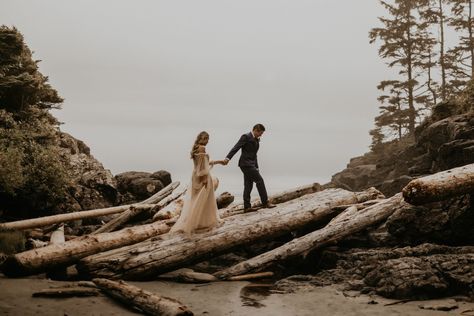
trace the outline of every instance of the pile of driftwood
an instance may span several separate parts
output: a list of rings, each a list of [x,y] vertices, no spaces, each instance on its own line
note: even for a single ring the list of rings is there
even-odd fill
[[[177,183],[173,183],[146,200],[135,204],[0,224],[0,229],[28,230],[41,235],[37,228],[85,218],[116,214],[114,218],[95,230],[81,236],[64,235],[63,225],[53,232],[47,245],[38,241],[31,242],[38,248],[8,256],[1,266],[1,270],[7,277],[18,277],[46,272],[51,276],[67,277],[65,269],[71,266],[76,268],[76,278],[93,281],[94,285],[112,296],[133,305],[147,313],[160,313],[164,315],[184,315],[193,314],[184,305],[172,299],[141,290],[124,282],[123,280],[150,280],[165,278],[188,282],[209,282],[219,280],[244,280],[272,276],[272,268],[288,259],[303,258],[321,248],[329,249],[336,244],[364,231],[376,232],[391,215],[409,213],[419,205],[447,199],[474,192],[474,164],[417,179],[408,184],[401,193],[386,199],[382,193],[372,187],[359,193],[336,188],[325,188],[316,183],[271,196],[271,202],[278,205],[272,209],[262,209],[246,214],[241,204],[233,205],[233,197],[229,194],[223,194],[217,199],[222,225],[209,231],[189,236],[167,233],[180,214],[186,189]],[[236,256],[242,262],[235,262],[210,273],[195,272],[201,263],[234,253],[240,248],[264,244],[254,256],[248,258]],[[474,252],[463,248],[464,271],[469,274],[456,279],[460,287],[474,280]],[[368,283],[384,282],[377,274],[364,280]],[[397,258],[393,252],[387,251],[387,258]],[[449,260],[433,261],[441,266]],[[253,200],[253,207],[258,208],[259,202]],[[383,273],[390,273],[390,264]]]

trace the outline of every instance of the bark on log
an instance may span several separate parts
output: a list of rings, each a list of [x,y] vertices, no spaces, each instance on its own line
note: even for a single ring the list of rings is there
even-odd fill
[[[269,201],[274,204],[278,204],[286,202],[300,197],[309,194],[320,191],[322,186],[318,183],[314,183],[312,184],[299,187],[276,194],[269,197]],[[242,203],[223,209],[220,213],[220,218],[223,218],[235,215],[243,212],[244,208],[243,203]],[[261,202],[257,197],[251,201],[252,208],[257,208],[261,206]]]
[[[126,223],[140,214],[144,213],[145,209],[136,208],[135,206],[131,205],[129,209],[116,217],[91,234],[97,234],[110,232],[116,230],[121,227],[123,227]],[[157,204],[152,208],[145,210],[149,213],[145,215],[145,219],[152,217],[155,212],[156,207],[159,207],[161,203],[168,199],[172,195],[173,191],[179,186],[179,182],[173,182],[168,185],[152,196],[144,201],[137,204],[147,204],[153,202],[152,204]]]
[[[64,225],[57,227],[59,228],[52,232],[50,240],[50,245],[56,245],[60,246],[64,244],[65,242],[64,229]],[[67,271],[66,267],[59,267],[59,268],[48,271],[47,276],[49,278],[53,280],[65,280],[67,277]]]
[[[100,209],[83,211],[49,216],[5,223],[0,224],[0,229],[20,229],[18,230],[46,226],[52,224],[65,222],[92,217],[96,217],[120,213],[126,210],[131,206],[133,206],[138,209],[149,209],[154,207],[155,202],[156,203],[171,193],[173,189],[179,185],[179,182],[174,182],[158,192],[151,197],[141,202],[129,205],[124,205]]]
[[[361,203],[349,205],[343,205],[335,207],[334,209],[337,210],[343,211],[352,206],[356,206],[358,210],[360,210],[367,207],[378,203],[384,200],[385,198],[377,199],[371,200]]]
[[[77,287],[67,287],[63,288],[46,289],[36,292],[31,295],[34,297],[59,298],[79,297],[96,296],[100,294],[99,290],[93,288]]]
[[[193,315],[193,313],[185,306],[177,300],[159,295],[148,291],[143,290],[135,286],[126,283],[122,281],[117,282],[105,279],[99,279],[93,279],[93,281],[100,289],[113,298],[118,300],[128,306],[136,308],[149,315],[161,315],[165,316],[186,315]]]
[[[155,236],[168,232],[170,228],[167,222],[157,222],[151,224],[132,227],[127,228],[114,232],[82,236],[66,242],[63,244],[52,244],[45,247],[30,250],[9,256],[0,268],[5,275],[9,277],[16,277],[34,274],[59,267],[71,265],[80,259],[100,252],[118,248],[140,242],[149,238]]]
[[[415,205],[419,205],[442,200],[455,196],[474,192],[474,164],[470,164],[464,166],[444,171],[431,175],[413,180],[403,189],[403,196],[408,203]]]
[[[159,202],[164,199],[164,198],[170,194],[180,185],[180,181],[176,181],[171,183],[155,194],[147,199],[138,203],[139,204],[155,204]]]
[[[276,262],[298,255],[305,255],[310,251],[336,241],[340,240],[352,234],[375,224],[385,219],[398,209],[412,207],[404,202],[400,193],[395,196],[359,211],[355,206],[349,208],[337,216],[327,225],[323,228],[293,240],[279,247],[214,274],[216,276],[221,279],[225,279],[229,277],[263,269]]]
[[[275,274],[272,272],[261,272],[257,273],[247,274],[230,277],[227,279],[230,281],[238,281],[251,280],[269,277],[271,277]]]
[[[95,231],[91,233],[93,235],[101,233],[110,232],[117,230],[119,228],[128,222],[128,221],[136,216],[141,213],[144,209],[140,208],[136,208],[135,206],[130,206],[129,209],[113,219],[108,222]]]
[[[358,203],[379,196],[380,192],[372,188],[363,192],[354,193],[340,189],[331,189],[307,195],[280,205],[272,209],[265,209],[259,212],[238,215],[227,219],[221,226],[209,232],[193,235],[187,238],[180,234],[169,235],[164,238],[147,241],[134,245],[95,255],[82,259],[77,266],[80,273],[96,277],[132,279],[146,279],[153,278],[160,274],[186,266],[191,263],[211,257],[237,246],[251,243],[256,241],[275,237],[316,222],[335,214],[333,207],[342,204]]]
[[[101,209],[84,211],[62,214],[49,216],[38,218],[24,220],[11,222],[0,224],[0,229],[16,229],[20,230],[24,229],[44,226],[49,225],[55,223],[59,223],[77,220],[86,218],[95,217],[114,214],[122,212],[128,209],[131,205],[120,206],[112,207]],[[148,209],[152,208],[155,204],[135,204],[134,206],[137,208]]]
[[[39,248],[47,246],[50,243],[44,241],[31,238],[28,238],[27,242],[26,243],[26,248],[29,249]]]
[[[158,279],[163,279],[170,280],[187,283],[207,283],[216,281],[220,281],[216,277],[211,274],[205,273],[195,272],[194,270],[186,268],[185,268],[163,274],[159,275]]]
[[[153,217],[153,221],[168,219],[170,219],[180,214],[181,210],[183,206],[184,199],[184,195],[187,190],[187,186],[183,186],[175,191],[175,192],[159,203],[158,202],[157,206],[153,209],[158,210]]]

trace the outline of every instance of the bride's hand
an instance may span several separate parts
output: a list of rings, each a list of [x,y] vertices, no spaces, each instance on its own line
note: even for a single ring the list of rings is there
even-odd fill
[[[207,176],[202,176],[200,180],[201,182],[204,186],[205,187],[207,188],[208,179]]]

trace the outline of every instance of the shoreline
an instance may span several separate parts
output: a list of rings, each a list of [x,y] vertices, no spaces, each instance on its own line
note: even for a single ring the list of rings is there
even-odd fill
[[[359,294],[355,292],[346,292],[339,290],[334,286],[329,286],[304,289],[294,293],[287,294],[271,293],[265,290],[271,284],[253,283],[241,281],[233,282],[219,282],[200,284],[188,284],[163,281],[149,281],[147,282],[128,282],[144,289],[177,299],[190,308],[197,315],[244,315],[338,315],[342,316],[361,315],[413,315],[417,316],[432,315],[458,315],[465,311],[464,315],[474,315],[474,303],[466,302],[457,302],[452,298],[423,301],[412,301],[388,306],[384,304],[398,302],[378,296]],[[61,286],[72,282],[52,281],[48,279],[36,277],[17,279],[10,279],[1,275],[0,280],[0,315],[7,315],[113,315],[137,315],[136,311],[130,310],[109,298],[103,295],[95,297],[67,298],[56,299],[50,298],[34,298],[30,295],[38,290]],[[454,304],[458,305],[456,309],[449,311],[438,311],[422,309],[418,305],[434,306],[439,305],[449,306]]]

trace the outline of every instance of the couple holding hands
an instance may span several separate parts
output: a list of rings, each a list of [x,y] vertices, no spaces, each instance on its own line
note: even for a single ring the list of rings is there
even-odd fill
[[[205,230],[215,227],[219,224],[219,217],[217,211],[217,205],[214,192],[219,184],[219,180],[211,175],[210,170],[214,164],[227,165],[230,160],[241,149],[241,156],[238,164],[244,175],[244,190],[243,195],[245,212],[253,211],[250,200],[250,194],[253,187],[253,183],[255,183],[262,203],[262,207],[267,208],[274,208],[274,204],[269,203],[268,197],[263,178],[260,174],[257,158],[257,152],[259,148],[259,141],[266,128],[261,124],[256,124],[253,128],[251,132],[242,135],[237,143],[230,151],[224,160],[210,160],[209,156],[206,152],[206,146],[209,141],[209,135],[206,131],[198,134],[190,154],[194,164],[191,180],[191,184],[188,189],[184,198],[184,202],[180,217],[169,232],[183,232],[188,234]]]

